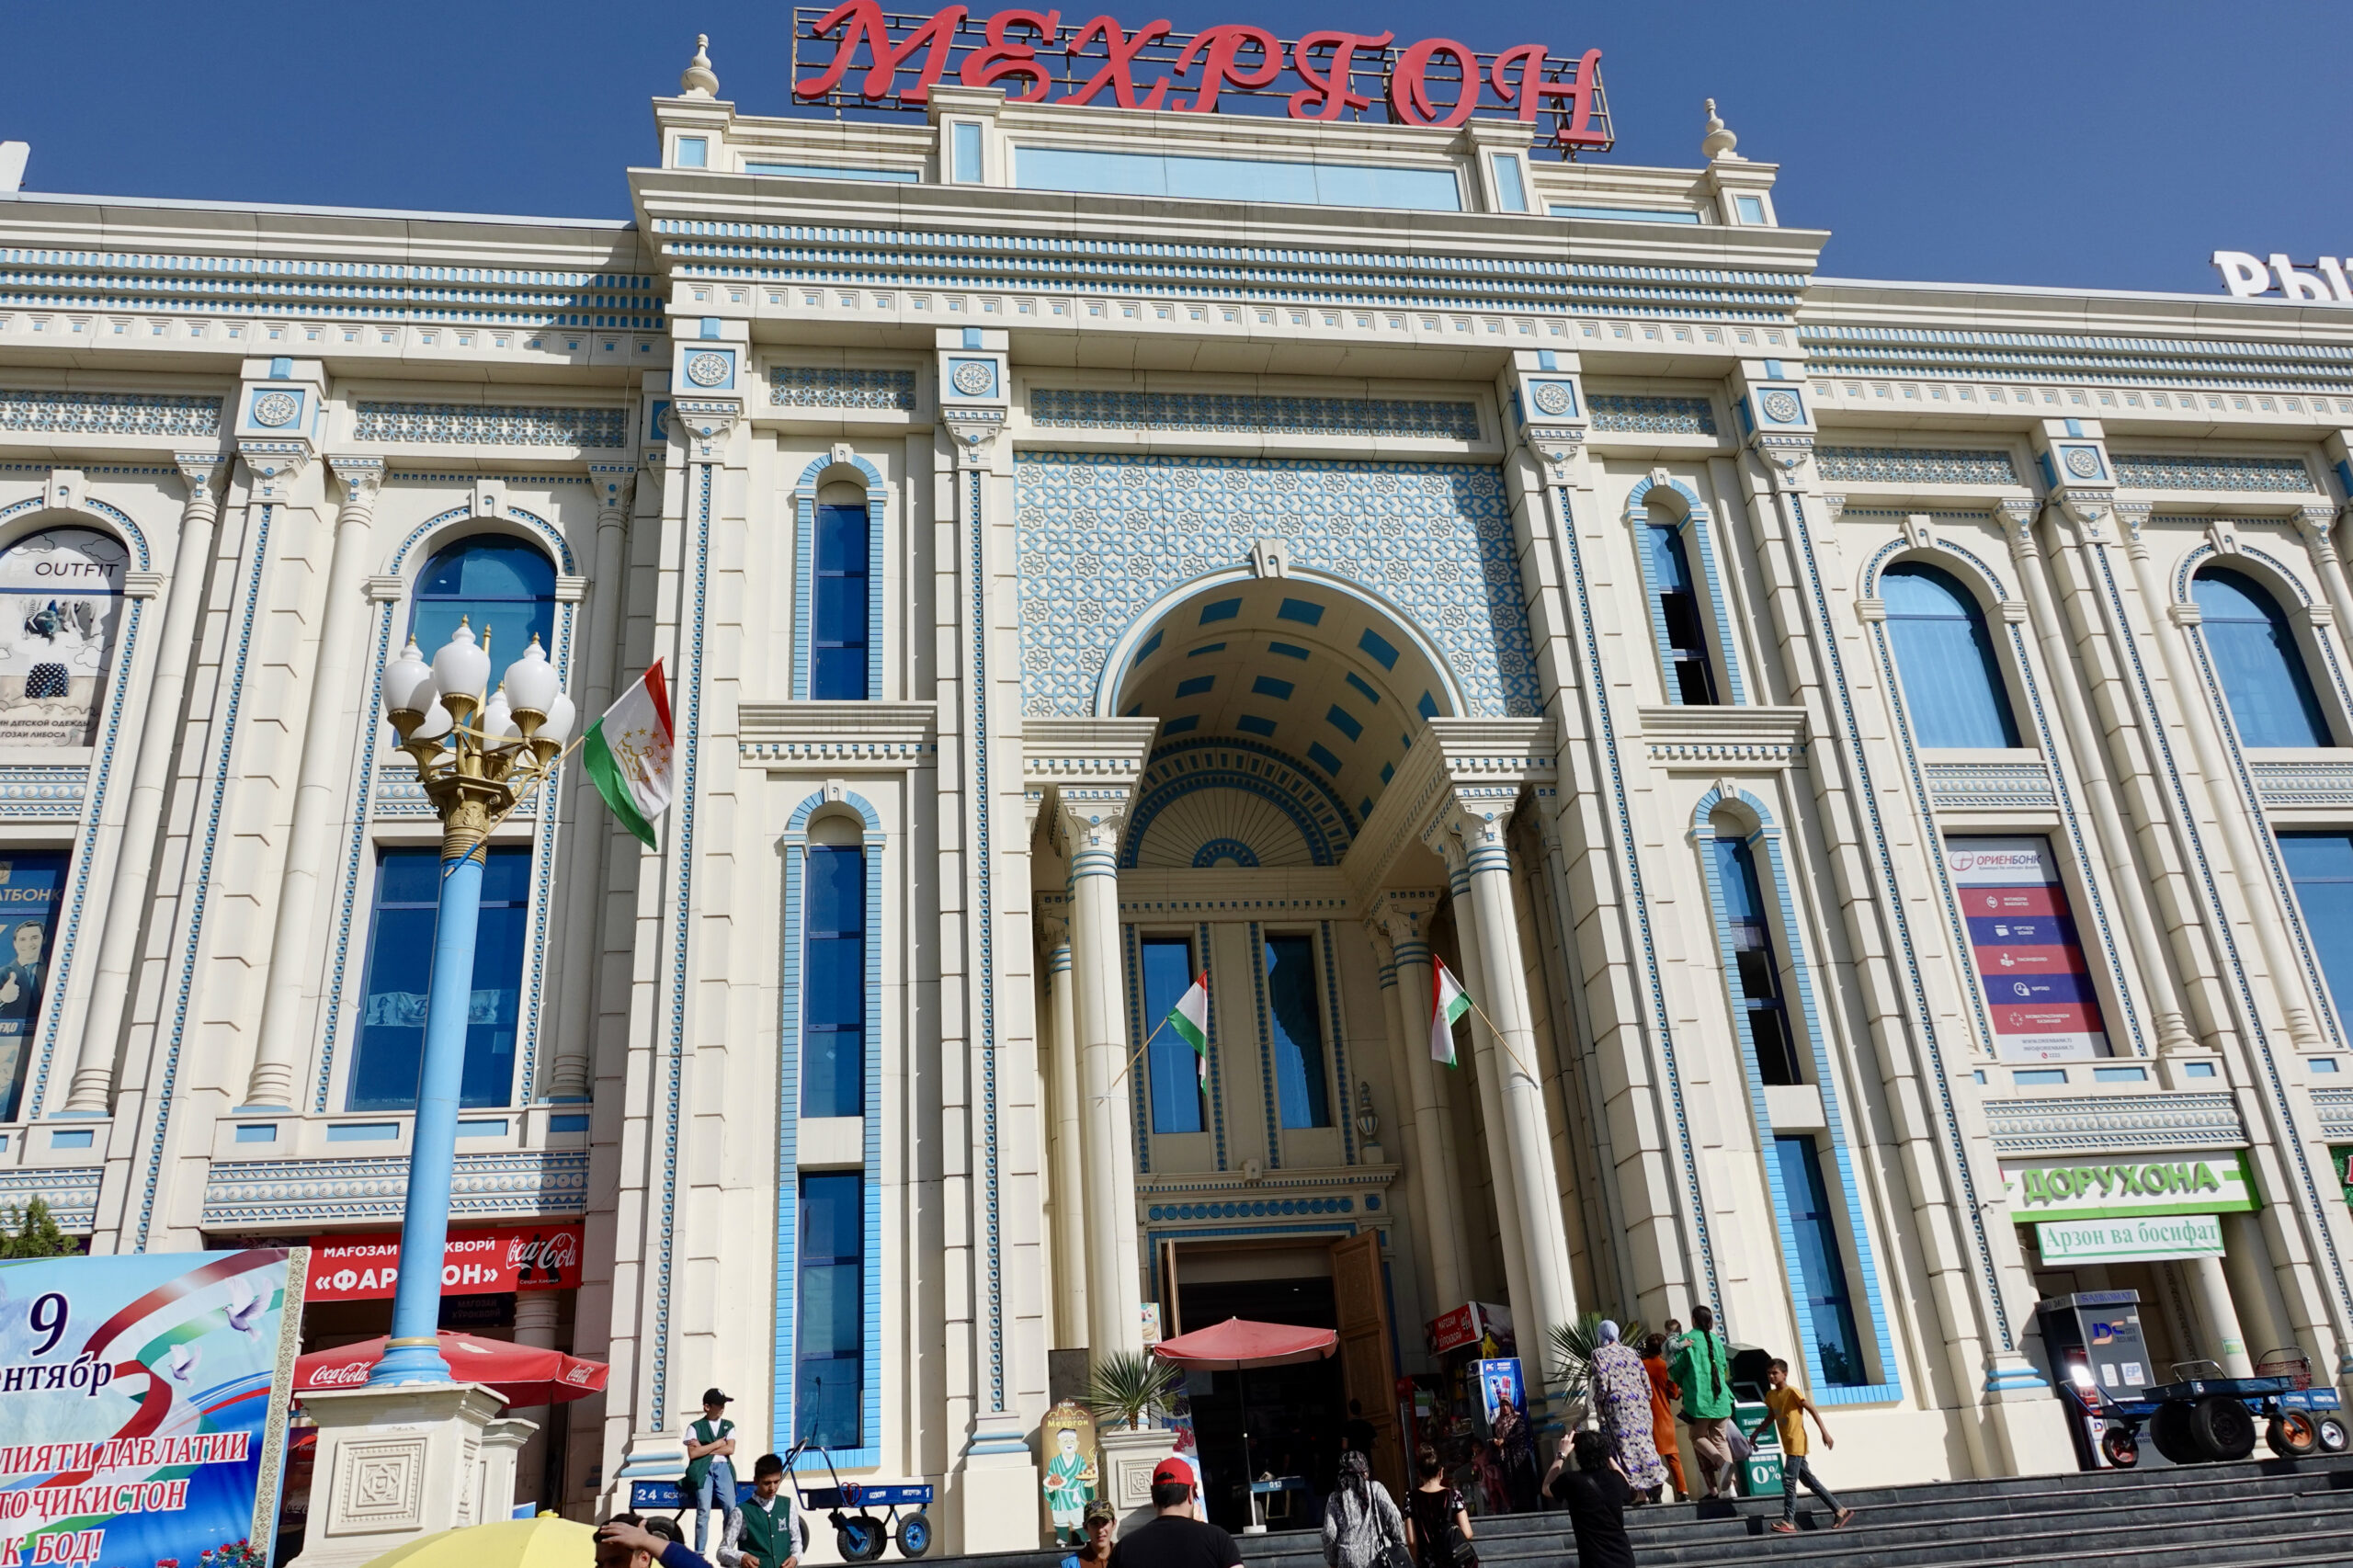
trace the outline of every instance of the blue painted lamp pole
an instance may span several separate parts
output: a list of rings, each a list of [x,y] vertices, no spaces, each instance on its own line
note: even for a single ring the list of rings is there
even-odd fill
[[[563,751],[575,715],[537,640],[505,673],[503,685],[488,697],[490,656],[463,619],[428,668],[413,641],[383,672],[386,716],[412,757],[443,828],[435,942],[390,1342],[369,1381],[371,1386],[452,1381],[437,1337],[453,1180],[456,1133],[472,1007],[482,883],[489,835],[529,790],[547,777]]]

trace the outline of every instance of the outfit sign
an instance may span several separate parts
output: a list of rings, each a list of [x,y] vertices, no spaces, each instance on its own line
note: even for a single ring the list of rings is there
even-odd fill
[[[80,747],[94,745],[122,608],[128,556],[123,545],[104,533],[80,528],[54,528],[31,536],[0,554],[0,746]]]

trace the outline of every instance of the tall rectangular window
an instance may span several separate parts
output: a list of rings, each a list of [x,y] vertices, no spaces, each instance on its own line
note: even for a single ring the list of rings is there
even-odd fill
[[[1305,935],[1267,936],[1265,939],[1269,1028],[1274,1049],[1280,1124],[1286,1128],[1319,1128],[1331,1126],[1330,1100],[1317,996],[1317,971],[1313,937]]]
[[[2333,1001],[2341,1017],[2353,1003],[2353,835],[2338,833],[2283,833],[2278,835],[2282,856]]]
[[[1858,1386],[1870,1382],[1848,1288],[1836,1224],[1814,1141],[1806,1135],[1776,1137],[1776,1155],[1798,1247],[1794,1264],[1809,1311],[1823,1381],[1831,1385]]]
[[[1190,986],[1195,976],[1190,942],[1183,938],[1144,938],[1141,944],[1143,1024],[1148,1032],[1154,1029],[1148,1064],[1152,1131],[1158,1133],[1202,1132],[1204,1124],[1199,1059],[1188,1044],[1170,1028],[1157,1028]]]
[[[1705,624],[1678,528],[1651,524],[1643,528],[1646,565],[1665,631],[1671,689],[1674,700],[1682,705],[1715,705],[1718,700],[1708,649]]]
[[[863,1176],[855,1172],[824,1172],[801,1176],[793,1439],[811,1437],[828,1449],[854,1449],[862,1446],[863,1335]]]
[[[379,856],[358,1041],[347,1086],[347,1111],[414,1110],[418,1095],[441,872],[438,849],[386,849]],[[528,923],[531,853],[528,847],[491,847],[484,867],[461,1089],[461,1105],[469,1108],[506,1107],[512,1103],[522,973]]]
[[[865,506],[824,505],[816,507],[810,695],[818,699],[861,699],[869,696],[870,586],[869,578],[870,521]]]
[[[801,1116],[843,1117],[863,1115],[866,1000],[866,858],[862,848],[815,846],[807,849],[803,926],[801,1078]]]
[[[1779,964],[1768,914],[1752,852],[1744,838],[1725,835],[1711,841],[1720,889],[1736,967],[1733,987],[1744,1011],[1752,1051],[1763,1083],[1776,1086],[1802,1083],[1796,1048],[1779,981]]]
[[[958,183],[980,183],[983,178],[983,146],[982,127],[976,121],[951,121],[953,153],[953,182]]]

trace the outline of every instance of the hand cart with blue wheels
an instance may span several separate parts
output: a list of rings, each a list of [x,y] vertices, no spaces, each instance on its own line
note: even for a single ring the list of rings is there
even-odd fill
[[[2296,1346],[2267,1351],[2253,1378],[2233,1379],[2202,1374],[2222,1369],[2211,1361],[2176,1363],[2175,1381],[2144,1389],[2138,1398],[2119,1399],[2090,1384],[2070,1390],[2104,1426],[2099,1448],[2111,1465],[2126,1470],[2139,1463],[2139,1432],[2144,1423],[2160,1454],[2177,1465],[2244,1460],[2254,1451],[2260,1417],[2263,1439],[2276,1456],[2291,1459],[2318,1452],[2340,1453],[2348,1448],[2348,1433],[2335,1389],[2312,1387],[2309,1358]]]
[[[826,1449],[805,1438],[784,1456],[787,1474],[791,1481],[803,1531],[810,1509],[823,1510],[835,1530],[836,1547],[845,1562],[863,1563],[881,1558],[889,1541],[894,1538],[904,1559],[922,1558],[932,1542],[931,1527],[924,1508],[934,1500],[935,1488],[927,1483],[842,1482]],[[812,1448],[824,1462],[832,1485],[801,1490],[798,1461]],[[901,1507],[913,1510],[901,1516]],[[884,1510],[879,1518],[872,1510]]]

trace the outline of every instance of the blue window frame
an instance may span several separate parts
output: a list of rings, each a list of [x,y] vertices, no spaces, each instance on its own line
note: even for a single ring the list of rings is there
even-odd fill
[[[810,697],[821,699],[861,699],[868,697],[870,620],[870,522],[865,505],[821,505],[816,508]]]
[[[0,881],[5,881],[9,895],[6,944],[0,951],[5,960],[5,973],[0,973],[0,1092],[6,1095],[0,1118],[17,1119],[35,1035],[42,1017],[59,914],[64,903],[68,856],[63,851],[0,851]]]
[[[547,555],[530,544],[505,536],[476,536],[446,545],[428,560],[417,582],[412,603],[411,633],[428,661],[465,617],[478,638],[490,633],[494,687],[504,668],[522,654],[535,635],[551,660],[557,655],[553,641],[555,571]]]
[[[1780,983],[1779,961],[1753,854],[1745,838],[1727,835],[1711,843],[1735,968],[1733,988],[1743,1007],[1751,1050],[1763,1083],[1787,1086],[1803,1082]]]
[[[862,1447],[864,1269],[862,1253],[863,1176],[855,1172],[806,1173],[801,1176],[794,1407],[799,1437],[812,1437],[826,1449],[855,1449]]]
[[[1151,1123],[1154,1133],[1197,1133],[1205,1130],[1199,1061],[1192,1049],[1171,1029],[1160,1028],[1152,1039],[1148,1060]],[[1150,1032],[1167,1017],[1195,979],[1191,942],[1183,938],[1146,937],[1141,943],[1143,1028]]]
[[[1280,1126],[1287,1128],[1319,1128],[1331,1126],[1330,1099],[1317,994],[1318,979],[1313,938],[1306,935],[1268,935],[1264,941],[1270,1034],[1274,1049]]]
[[[2016,748],[2020,743],[1986,623],[1975,598],[1947,572],[1921,562],[1904,562],[1890,568],[1881,577],[1881,587],[1903,690],[1919,744],[1938,748]]]
[[[803,926],[801,1077],[801,1116],[844,1117],[863,1115],[865,1074],[867,867],[864,848],[818,846],[807,849]]]
[[[2341,833],[2282,833],[2278,835],[2282,857],[2331,996],[2340,1015],[2353,999],[2353,835]]]
[[[2273,597],[2248,575],[2224,567],[2208,566],[2193,579],[2192,593],[2234,724],[2243,744],[2252,747],[2325,747],[2335,744],[2292,630]]]
[[[1774,1139],[1783,1190],[1796,1240],[1795,1267],[1809,1312],[1823,1381],[1836,1386],[1861,1386],[1870,1381],[1853,1307],[1834,1211],[1813,1139],[1809,1136],[1784,1136]]]
[[[1653,523],[1643,529],[1650,586],[1654,596],[1664,634],[1664,650],[1669,665],[1671,699],[1681,705],[1716,705],[1719,699],[1707,647],[1707,632],[1679,528]]]
[[[379,855],[358,1046],[347,1086],[347,1111],[413,1111],[417,1100],[440,879],[438,849],[386,849]],[[513,1101],[520,994],[529,915],[530,850],[519,846],[490,848],[484,869],[460,1102],[467,1108],[508,1107]]]

